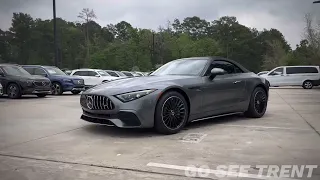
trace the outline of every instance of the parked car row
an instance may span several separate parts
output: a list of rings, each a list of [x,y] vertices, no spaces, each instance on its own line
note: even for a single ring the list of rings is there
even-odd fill
[[[29,73],[19,65],[5,64],[0,64],[0,83],[3,89],[3,94],[7,94],[9,98],[17,99],[18,98],[25,94],[34,94],[38,96],[39,97],[45,97],[46,95],[51,93],[51,82],[48,78],[40,76],[34,76]]]
[[[96,69],[86,69],[66,70],[62,71],[62,70],[56,67],[52,66],[30,65],[2,64],[0,64],[0,94],[7,94],[11,98],[19,98],[23,95],[28,94],[34,94],[40,97],[45,97],[47,94],[60,95],[68,91],[74,94],[78,94],[83,91],[87,88],[103,83],[123,78],[144,76],[148,73],[137,72],[121,71],[106,70]]]
[[[277,67],[270,71],[264,71],[257,74],[260,76],[266,78],[269,82],[271,87],[290,86],[301,86],[305,89],[311,89],[315,86],[319,86],[320,84],[320,71],[319,66],[279,66],[281,67]]]

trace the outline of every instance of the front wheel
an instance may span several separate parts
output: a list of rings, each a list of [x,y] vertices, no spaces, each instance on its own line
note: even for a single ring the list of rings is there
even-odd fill
[[[251,96],[249,105],[248,109],[245,113],[246,116],[248,117],[255,118],[259,118],[263,116],[265,114],[267,106],[268,100],[267,93],[264,89],[260,87],[256,87],[253,92]]]
[[[74,93],[75,95],[80,93],[82,91],[71,91],[73,95]]]
[[[173,91],[166,93],[160,97],[156,107],[155,118],[155,128],[159,133],[164,134],[174,134],[180,131],[185,125],[188,119],[189,112],[189,108],[186,100],[180,93]]]
[[[53,82],[51,87],[52,89],[52,94],[55,95],[61,95],[63,92],[62,86],[58,83],[57,82]]]
[[[310,81],[304,81],[302,87],[305,89],[312,89],[313,87],[313,83]]]
[[[47,96],[47,94],[38,94],[36,95],[40,98],[43,98]]]
[[[18,85],[13,83],[11,85],[10,83],[7,89],[7,94],[9,98],[13,99],[17,99],[21,97],[22,95],[21,91]]]

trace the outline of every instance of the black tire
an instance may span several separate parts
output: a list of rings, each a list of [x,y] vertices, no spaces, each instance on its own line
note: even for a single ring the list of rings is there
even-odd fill
[[[245,113],[246,116],[248,117],[255,118],[259,118],[263,116],[265,114],[267,107],[268,100],[267,93],[264,89],[260,87],[256,87],[251,95],[248,109]]]
[[[188,119],[189,113],[189,109],[188,104],[184,96],[179,93],[175,91],[170,91],[161,96],[157,104],[155,114],[155,127],[156,131],[162,134],[174,134],[179,132],[185,125]]]
[[[304,80],[302,87],[305,89],[312,89],[313,88],[313,84],[312,81],[306,80],[305,82]]]
[[[74,93],[75,95],[80,93],[82,91],[71,91],[73,95]]]
[[[63,91],[61,84],[57,82],[53,82],[51,86],[52,95],[60,95],[64,92]]]
[[[39,98],[43,98],[47,96],[47,94],[36,94]]]
[[[7,94],[9,98],[13,99],[17,99],[21,98],[22,95],[20,87],[16,84],[14,83],[12,83],[8,85],[7,90]]]

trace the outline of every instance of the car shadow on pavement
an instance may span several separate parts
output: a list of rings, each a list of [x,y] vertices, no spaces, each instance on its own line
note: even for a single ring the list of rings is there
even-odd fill
[[[114,127],[107,126],[103,125],[92,124],[85,126],[83,129],[93,134],[100,135],[105,135],[113,137],[127,138],[131,138],[148,137],[161,136],[161,135],[156,133],[153,128],[145,129],[126,129]]]
[[[111,127],[109,126],[93,124],[88,125],[83,128],[90,133],[97,135],[104,135],[112,137],[129,138],[152,137],[163,136],[163,135],[156,132],[153,128],[143,129],[128,129],[118,128],[113,126]],[[230,115],[232,116],[227,116],[223,117],[215,118],[199,121],[194,122],[187,124],[181,132],[185,132],[186,131],[205,127],[214,126],[218,124],[226,124],[238,121],[248,120],[252,120],[249,118],[247,118],[242,115]]]
[[[190,130],[204,127],[217,125],[218,124],[226,124],[238,121],[249,120],[251,119],[249,118],[247,118],[243,115],[241,114],[237,114],[239,115],[233,115],[221,117],[206,119],[207,120],[202,120],[189,123],[185,126],[184,130]]]

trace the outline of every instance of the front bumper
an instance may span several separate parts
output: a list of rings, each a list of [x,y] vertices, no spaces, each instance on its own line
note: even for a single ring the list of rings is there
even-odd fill
[[[156,104],[158,97],[159,92],[155,91],[155,92],[136,100],[130,102],[124,103],[112,96],[105,96],[112,101],[114,105],[114,109],[110,110],[92,110],[87,107],[85,103],[81,103],[82,108],[83,112],[81,119],[89,122],[101,124],[111,126],[115,126],[123,128],[150,128],[154,126],[154,116]],[[82,98],[86,95],[82,93],[81,98]]]
[[[63,91],[84,91],[85,89],[85,85],[83,84],[81,84],[67,83],[66,82],[62,84]]]
[[[51,87],[49,86],[47,87],[40,87],[42,88],[36,87],[24,87],[22,91],[22,94],[51,94]]]

